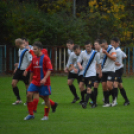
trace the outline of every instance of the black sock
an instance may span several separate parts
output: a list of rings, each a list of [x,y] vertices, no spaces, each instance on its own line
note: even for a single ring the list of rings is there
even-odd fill
[[[85,99],[84,96],[85,98],[85,94],[88,92],[85,90],[84,89],[81,93],[82,101],[86,100]]]
[[[87,93],[86,98],[85,102],[86,101],[88,104],[89,99],[91,96],[91,94]]]
[[[71,85],[69,86],[70,90],[75,97],[76,99],[78,97],[76,91],[76,89],[74,85]]]
[[[18,87],[14,87],[13,90],[14,93],[17,98],[17,100],[22,100],[20,98],[19,91]]]
[[[125,100],[125,101],[129,101],[127,97],[126,92],[124,88],[122,88],[121,90],[120,88],[120,92],[121,94]]]
[[[116,99],[118,96],[118,88],[114,88],[115,96]]]
[[[113,88],[111,91],[110,89],[113,99],[114,101],[115,99],[115,90]]]
[[[91,94],[91,98],[93,102],[93,104],[96,104],[95,96],[94,95],[94,91],[92,91]]]
[[[96,88],[94,88],[94,101],[96,102],[97,101],[98,89]]]
[[[103,102],[108,103],[109,103],[109,91],[104,91],[104,95],[105,101]]]

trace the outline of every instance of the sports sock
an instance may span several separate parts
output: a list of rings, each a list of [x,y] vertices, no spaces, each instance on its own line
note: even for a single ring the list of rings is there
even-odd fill
[[[44,116],[48,116],[49,114],[50,108],[47,106],[45,106],[44,111],[45,112]]]
[[[120,92],[121,94],[125,100],[125,101],[129,101],[127,97],[126,92],[124,88],[122,88],[121,90],[120,88]]]
[[[56,105],[55,104],[55,102],[50,99],[49,99],[51,107],[52,106]]]
[[[30,115],[33,115],[33,102],[27,102],[27,107]]]
[[[96,103],[98,93],[98,89],[96,88],[94,88],[94,99]]]
[[[115,90],[113,88],[111,91],[110,89],[113,99],[114,101],[115,99]]]
[[[74,85],[71,85],[69,86],[70,90],[75,97],[76,99],[78,96],[76,92],[76,89]]]
[[[17,98],[17,100],[22,100],[20,98],[19,91],[18,87],[14,87],[13,90],[14,93]]]
[[[84,99],[86,98],[84,98],[86,93],[87,93],[86,89],[81,92],[82,101],[86,100]]]
[[[37,110],[37,106],[39,101],[39,99],[33,99],[33,111],[36,111]]]
[[[94,91],[92,91],[91,94],[91,96],[90,96],[94,104],[96,104],[94,93]]]
[[[104,93],[105,103],[109,103],[109,91],[104,91]]]
[[[88,103],[90,96],[91,98],[91,92],[90,94],[88,93],[87,93],[85,101]]]
[[[115,96],[116,99],[118,96],[118,88],[114,88]]]

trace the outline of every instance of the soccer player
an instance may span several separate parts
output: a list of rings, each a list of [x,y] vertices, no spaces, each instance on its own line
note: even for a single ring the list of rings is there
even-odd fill
[[[22,40],[23,40],[25,44],[25,48],[27,48],[29,50],[33,49],[32,45],[29,45],[29,43],[27,39],[28,38],[22,38]]]
[[[100,67],[96,65],[96,76],[94,84],[94,94],[95,100],[97,100],[98,90],[99,83],[101,82],[102,72],[100,72],[99,68]],[[102,61],[103,55],[102,54],[102,50],[100,45],[100,41],[98,38],[96,41],[95,39],[94,45],[95,49],[99,54],[100,52],[100,64]],[[100,75],[98,74],[101,73]]]
[[[26,120],[32,119],[34,118],[33,111],[33,104],[32,97],[35,93],[36,94],[40,93],[38,94],[45,100],[45,104],[44,113],[45,111],[44,117],[40,120],[48,120],[48,116],[50,108],[50,105],[49,96],[51,93],[50,79],[50,75],[52,70],[52,67],[51,62],[49,57],[44,55],[41,51],[43,47],[41,42],[35,42],[33,45],[33,50],[36,56],[37,57],[33,57],[31,69],[31,74],[32,80],[30,85],[28,89],[27,98],[27,106],[29,113],[30,114],[23,119]]]
[[[116,104],[115,93],[113,87],[114,77],[115,69],[116,53],[114,47],[113,47],[110,45],[108,45],[106,40],[102,40],[101,43],[102,53],[104,54],[102,62],[102,84],[103,92],[105,100],[105,105],[104,103],[103,107],[110,107],[109,100],[109,93],[112,94],[113,98],[113,101],[112,106],[115,106]]]
[[[86,90],[84,89],[83,76],[80,72],[79,67],[78,69],[77,61],[79,57],[82,52],[79,45],[75,45],[73,48],[74,53],[73,51],[70,56],[69,61],[71,68],[70,66],[70,71],[73,70],[74,70],[75,73],[77,73],[77,81],[79,85],[79,88],[81,92],[81,101],[78,103],[81,104],[85,101],[84,98],[84,94],[86,94]]]
[[[11,104],[16,105],[22,103],[20,96],[18,86],[17,88],[17,84],[21,79],[25,84],[27,90],[29,83],[29,73],[25,76],[23,76],[23,73],[28,66],[31,62],[32,61],[32,57],[30,53],[29,55],[28,49],[25,48],[25,45],[23,40],[19,38],[15,40],[15,44],[18,48],[19,46],[19,62],[18,66],[15,67],[17,68],[15,68],[13,77],[12,84],[13,91],[17,99],[17,101]]]
[[[97,64],[101,72],[100,58],[100,54],[96,51],[92,49],[92,45],[90,41],[86,41],[88,42],[85,42],[85,48],[86,50],[81,53],[79,57],[78,61],[77,65],[78,64],[80,71],[81,69],[81,74],[83,74],[84,82],[87,88],[87,93],[86,98],[84,103],[82,103],[82,107],[85,108],[87,107],[87,102],[88,104],[89,98],[91,98],[92,96],[93,102],[92,108],[96,107],[96,100],[94,98],[94,94],[92,90],[92,88],[94,85],[94,83],[96,75],[96,64]],[[83,61],[83,63],[81,66],[81,62]]]
[[[63,70],[67,73],[69,73],[68,76],[68,81],[67,82],[71,92],[72,92],[72,93],[74,97],[73,101],[70,103],[74,103],[79,100],[79,98],[76,92],[76,89],[74,85],[73,86],[74,79],[77,79],[77,73],[74,72],[74,70],[70,71],[69,70],[70,65],[69,60],[68,58],[68,62],[65,69]],[[74,42],[72,40],[68,40],[66,44],[68,44],[66,45],[70,47],[68,47],[71,52],[70,51],[69,59],[70,57],[70,56],[73,52]]]
[[[126,92],[122,84],[123,67],[124,66],[123,63],[123,58],[126,58],[127,57],[125,53],[121,50],[119,46],[120,42],[119,38],[116,37],[112,38],[111,43],[111,44],[115,49],[117,55],[115,63],[115,71],[116,69],[115,74],[114,85],[115,95],[116,99],[118,95],[118,87],[120,87],[120,92],[122,96],[125,100],[124,105],[126,106],[130,104],[130,103],[126,94]]]

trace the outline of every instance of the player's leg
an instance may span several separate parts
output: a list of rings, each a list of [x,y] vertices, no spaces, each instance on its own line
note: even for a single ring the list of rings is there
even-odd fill
[[[17,100],[17,101],[11,104],[16,105],[22,103],[20,96],[18,87],[17,86],[18,80],[17,79],[13,79],[12,82],[12,88]]]
[[[39,93],[37,92],[33,94],[33,112],[36,113],[37,112],[37,108],[39,100]]]
[[[130,104],[130,102],[128,98],[125,90],[122,83],[122,78],[119,84],[119,86],[120,92],[123,98],[125,99],[124,106],[126,106]]]
[[[69,87],[69,88],[72,93],[74,97],[74,100],[71,102],[74,103],[78,100],[79,100],[79,98],[76,92],[76,89],[74,85],[73,86],[74,77],[75,79],[74,74],[70,73],[69,74],[67,83]]]

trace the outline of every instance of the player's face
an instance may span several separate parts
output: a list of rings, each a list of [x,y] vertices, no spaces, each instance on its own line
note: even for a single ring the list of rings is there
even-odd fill
[[[92,45],[90,44],[86,45],[85,46],[85,50],[86,48],[87,52],[91,52],[92,48]]]
[[[37,46],[33,46],[33,51],[36,56],[38,56],[40,52],[40,50]]]
[[[14,44],[17,45],[15,46],[19,48],[20,46],[21,45],[17,42]]]
[[[70,45],[72,45],[67,43],[66,45],[69,50],[70,50]]]
[[[81,51],[78,47],[75,51],[74,49],[74,53],[78,56],[80,53]]]
[[[74,44],[70,44],[70,50],[73,50]]]
[[[107,43],[102,43],[101,46],[101,48],[107,50]]]
[[[116,45],[115,41],[111,40],[111,45],[114,47],[116,47]]]
[[[94,43],[95,50],[100,50],[101,47],[99,43],[97,42]]]

